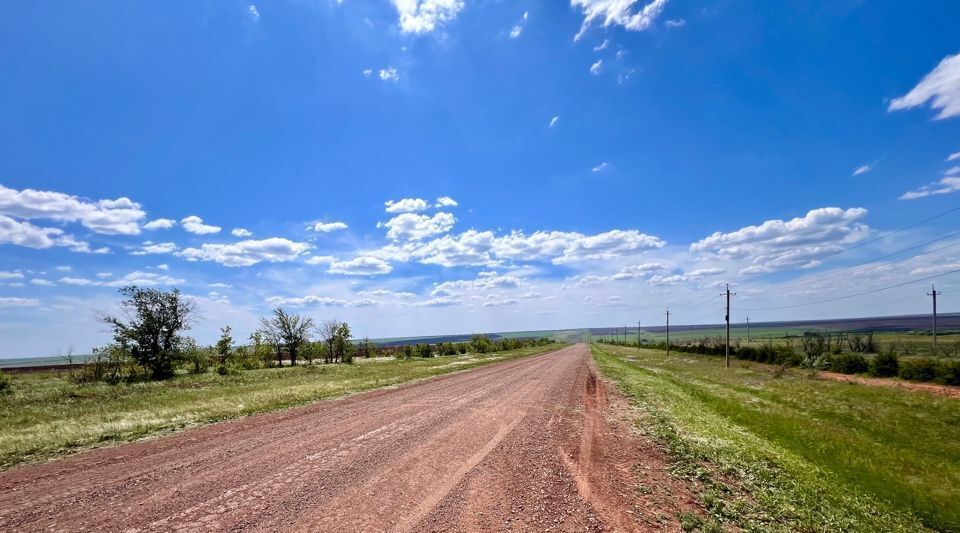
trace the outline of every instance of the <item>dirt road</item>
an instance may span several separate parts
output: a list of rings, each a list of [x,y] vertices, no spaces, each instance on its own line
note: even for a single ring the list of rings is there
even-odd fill
[[[512,531],[677,530],[676,511],[693,505],[688,494],[663,472],[663,456],[652,445],[639,441],[609,417],[606,391],[589,362],[589,350],[582,344],[549,354],[502,363],[414,384],[198,428],[162,438],[87,452],[46,464],[20,467],[0,474],[0,531]],[[645,481],[656,490],[638,490],[638,471]]]

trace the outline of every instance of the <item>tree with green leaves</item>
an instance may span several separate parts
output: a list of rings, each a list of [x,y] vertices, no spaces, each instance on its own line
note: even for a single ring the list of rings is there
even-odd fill
[[[118,344],[128,346],[133,359],[150,373],[150,377],[156,380],[170,378],[174,373],[174,363],[180,357],[181,332],[189,329],[196,313],[196,308],[194,303],[185,299],[176,288],[169,291],[158,289],[129,286],[119,289],[120,294],[125,298],[121,303],[123,316],[103,315],[101,320],[112,327],[115,339]]]
[[[220,366],[226,366],[233,343],[233,339],[231,333],[231,328],[229,325],[221,328],[221,336],[216,345],[217,352],[220,358]]]
[[[338,358],[341,362],[348,363],[353,363],[353,347],[350,342],[351,332],[349,325],[345,322],[341,322],[337,328],[335,337],[337,342],[335,342]]]
[[[279,307],[274,310],[274,316],[270,319],[261,319],[268,336],[273,335],[278,343],[278,354],[280,344],[287,350],[292,366],[296,365],[298,352],[302,345],[309,341],[309,335],[314,326],[314,321],[310,318],[287,312]]]

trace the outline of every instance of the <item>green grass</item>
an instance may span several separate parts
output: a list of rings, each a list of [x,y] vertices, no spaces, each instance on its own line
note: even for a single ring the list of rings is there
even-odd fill
[[[397,361],[392,359],[359,360],[355,365],[316,365],[244,371],[235,375],[221,376],[212,372],[199,375],[182,374],[164,382],[147,382],[115,385],[99,384],[76,385],[64,374],[50,372],[12,375],[12,393],[0,395],[0,469],[22,462],[43,460],[87,447],[131,440],[249,414],[273,410],[479,366],[490,363],[547,352],[561,347],[555,344],[497,353]]]
[[[675,460],[674,471],[695,481],[714,524],[733,524],[752,531],[910,531],[937,530],[960,531],[960,401],[925,393],[809,379],[803,370],[789,369],[779,378],[769,370],[738,361],[727,370],[720,359],[686,354],[668,356],[661,351],[593,345],[594,357],[603,373],[614,380],[640,410],[640,428],[669,447]]]
[[[731,341],[740,345],[758,347],[768,342],[781,345],[789,337],[796,343],[798,338],[808,331],[819,331],[827,334],[836,335],[851,332],[813,327],[789,327],[755,326],[750,329],[750,342],[747,342],[747,328],[742,324],[731,324]],[[900,355],[932,355],[932,335],[928,330],[915,332],[878,332],[873,335],[882,349],[894,347]],[[725,337],[725,327],[706,327],[690,330],[672,330],[670,334],[671,343],[678,344],[699,341],[706,338],[715,339]],[[953,331],[941,331],[938,337],[940,355],[960,356],[960,333]],[[641,331],[640,337],[642,341],[650,343],[662,343],[666,341],[664,332],[655,333]],[[595,341],[624,340],[622,329],[620,334],[592,335],[591,339]],[[637,327],[627,330],[626,339],[633,344],[637,342]]]

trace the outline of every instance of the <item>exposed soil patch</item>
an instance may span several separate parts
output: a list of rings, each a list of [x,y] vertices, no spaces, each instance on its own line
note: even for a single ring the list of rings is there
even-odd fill
[[[891,378],[878,378],[819,371],[818,378],[830,380],[874,386],[878,386],[892,388],[900,388],[917,391],[921,391],[944,396],[956,398],[960,398],[960,387],[950,386],[931,383],[926,383],[905,381]]]
[[[17,467],[0,474],[0,531],[640,531],[679,530],[676,513],[699,508],[688,491],[666,472],[667,452],[631,432],[625,402],[600,381],[583,344],[549,354],[511,361],[395,388],[197,428],[166,437],[82,453],[56,462]]]

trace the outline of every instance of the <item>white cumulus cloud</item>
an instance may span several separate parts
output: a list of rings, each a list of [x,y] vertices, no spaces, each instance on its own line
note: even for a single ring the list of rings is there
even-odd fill
[[[148,230],[165,229],[169,229],[176,225],[176,221],[171,219],[162,218],[158,218],[147,223],[143,227]]]
[[[455,19],[460,11],[464,8],[464,2],[460,0],[392,0],[399,17],[399,26],[403,33],[422,34],[431,32],[440,26]]]
[[[870,228],[862,222],[867,213],[867,209],[859,208],[844,209],[833,207],[810,210],[805,216],[787,220],[769,220],[757,226],[749,226],[730,233],[717,232],[690,245],[690,251],[704,256],[725,259],[750,259],[752,264],[741,271],[744,275],[818,266],[822,257],[841,251],[845,245],[865,239],[870,235]]]
[[[185,249],[177,254],[191,261],[213,261],[225,266],[234,267],[252,266],[261,262],[269,262],[274,263],[292,261],[300,256],[312,247],[306,243],[296,242],[283,238],[274,237],[260,240],[246,240],[230,244],[215,244],[207,243],[198,248],[193,247]]]
[[[393,268],[390,264],[380,258],[369,256],[360,256],[353,259],[344,261],[333,260],[329,262],[328,273],[355,276],[370,276],[387,274],[391,272]]]
[[[146,215],[139,204],[123,197],[112,200],[89,201],[78,197],[57,192],[26,189],[20,191],[0,185],[0,214],[27,220],[42,219],[64,222],[77,222],[94,232],[104,234],[112,234],[135,235],[140,233],[139,223]]]
[[[458,203],[452,198],[448,196],[442,196],[437,198],[434,207],[440,208],[445,207],[457,207]]]
[[[428,201],[418,198],[406,198],[397,201],[389,200],[385,202],[385,211],[389,213],[402,213],[417,212],[427,210],[429,206]]]
[[[200,217],[192,215],[182,219],[180,222],[184,229],[189,232],[200,235],[217,233],[221,231],[222,227],[204,224],[203,220]]]
[[[316,222],[312,227],[308,228],[316,232],[322,233],[326,233],[341,230],[348,229],[348,224],[341,222],[331,222],[327,223],[323,222]]]
[[[88,243],[76,240],[73,236],[66,234],[60,228],[48,228],[36,226],[28,222],[16,220],[0,214],[0,244],[10,244],[37,249],[44,249],[56,246],[68,248],[74,251],[87,253],[100,252],[105,249],[91,250]]]
[[[160,243],[154,243],[146,240],[140,248],[130,253],[134,255],[165,254],[172,253],[178,250],[178,246],[174,243],[170,242]]]
[[[452,229],[456,221],[455,217],[451,213],[439,212],[431,216],[412,213],[403,213],[387,221],[383,226],[387,228],[387,237],[395,241],[418,241],[436,235],[448,232]]]
[[[244,228],[234,228],[231,232],[232,235],[239,237],[249,237],[253,235],[252,232]]]

